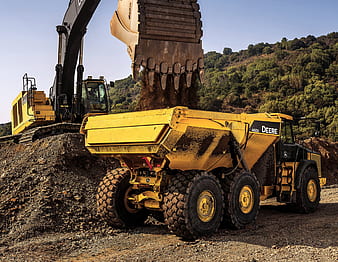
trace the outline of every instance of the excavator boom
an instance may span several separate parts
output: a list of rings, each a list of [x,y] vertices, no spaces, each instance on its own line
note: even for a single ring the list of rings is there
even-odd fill
[[[66,114],[70,114],[73,110],[72,106],[74,94],[74,77],[78,60],[80,60],[80,64],[78,68],[78,86],[81,84],[83,74],[82,57],[82,41],[85,34],[87,26],[101,0],[70,0],[69,5],[61,25],[57,26],[57,31],[59,35],[58,60],[56,67],[56,74],[54,83],[51,89],[51,98],[53,101],[55,111],[58,118],[64,119]],[[80,93],[81,87],[77,87],[77,93]],[[80,59],[79,58],[79,52],[80,54]]]

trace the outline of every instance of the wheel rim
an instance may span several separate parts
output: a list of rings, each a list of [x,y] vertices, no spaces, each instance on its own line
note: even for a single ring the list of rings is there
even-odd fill
[[[312,179],[310,180],[309,181],[307,187],[307,195],[310,202],[315,202],[317,198],[317,193],[318,195],[316,181]]]
[[[199,195],[197,205],[197,211],[199,219],[204,222],[208,222],[212,220],[215,214],[215,198],[213,194],[209,191],[204,191]]]
[[[254,203],[254,194],[253,189],[249,186],[247,185],[243,187],[240,192],[239,197],[240,210],[245,214],[246,214],[250,213],[253,209]]]

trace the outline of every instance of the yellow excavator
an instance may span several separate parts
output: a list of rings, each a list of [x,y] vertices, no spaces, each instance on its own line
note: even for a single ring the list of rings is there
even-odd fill
[[[201,41],[202,34],[199,7],[196,1],[172,1],[150,0],[143,1],[129,0],[119,0],[117,9],[111,21],[111,30],[112,34],[127,44],[132,63],[134,77],[142,80],[143,86],[141,93],[141,100],[140,109],[160,108],[177,105],[185,105],[195,107],[197,103],[196,95],[198,82],[202,79],[203,71],[203,53]],[[23,78],[24,88],[12,103],[12,132],[20,142],[26,142],[50,135],[67,132],[78,132],[83,117],[87,114],[106,114],[109,110],[109,101],[107,91],[108,86],[103,77],[96,79],[89,78],[83,81],[83,38],[86,32],[86,28],[101,0],[71,0],[61,25],[57,26],[57,31],[59,36],[58,55],[58,62],[55,68],[56,72],[54,82],[48,98],[43,91],[37,91],[35,79],[26,75]],[[74,85],[75,72],[77,72],[76,86]]]
[[[107,84],[103,77],[96,79],[90,78],[83,80],[84,67],[82,63],[83,59],[83,39],[86,32],[86,27],[92,16],[100,1],[95,0],[91,1],[79,1],[71,0],[64,17],[62,24],[56,27],[58,34],[58,60],[55,69],[56,72],[53,84],[50,90],[49,98],[43,91],[37,91],[35,79],[25,74],[23,78],[23,89],[12,103],[12,109],[11,113],[12,123],[12,133],[17,141],[22,143],[32,141],[46,136],[68,132],[78,132],[83,117],[87,114],[106,114],[109,110],[109,103],[107,91]],[[76,85],[74,84],[75,80],[75,71],[77,74]]]

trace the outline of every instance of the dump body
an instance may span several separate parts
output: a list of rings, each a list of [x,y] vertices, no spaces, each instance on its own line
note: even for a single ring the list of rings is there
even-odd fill
[[[116,157],[128,162],[138,163],[137,159],[141,157],[149,157],[168,161],[170,169],[189,170],[195,169],[209,171],[221,167],[233,167],[233,161],[230,148],[230,142],[234,137],[244,153],[244,158],[248,168],[251,169],[268,147],[276,142],[280,136],[281,115],[257,114],[233,114],[193,110],[183,107],[175,107],[175,108],[128,113],[89,117],[83,129],[86,135],[86,145],[90,152],[97,155],[111,156]]]

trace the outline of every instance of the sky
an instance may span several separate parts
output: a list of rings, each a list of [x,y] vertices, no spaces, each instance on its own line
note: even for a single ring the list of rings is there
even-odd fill
[[[222,52],[224,47],[229,47],[236,51],[246,49],[248,45],[262,42],[275,43],[283,38],[292,39],[310,35],[319,36],[338,31],[338,0],[333,0],[198,0],[201,7],[203,26],[203,47],[205,51],[215,51]],[[57,56],[57,40],[56,25],[61,24],[66,10],[68,6],[69,0],[11,0],[1,5],[0,14],[0,72],[1,80],[0,91],[0,123],[10,122],[10,116],[11,102],[22,89],[22,77],[25,73],[36,78],[38,90],[43,90],[48,94],[54,79]],[[85,42],[85,55],[84,59],[85,71],[85,76],[90,75],[97,77],[103,75],[109,82],[124,78],[131,74],[131,64],[125,45],[111,35],[109,26],[110,20],[117,6],[117,0],[102,0],[88,27]]]

